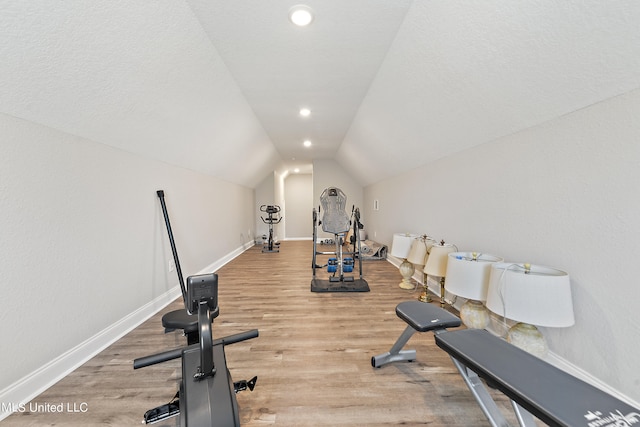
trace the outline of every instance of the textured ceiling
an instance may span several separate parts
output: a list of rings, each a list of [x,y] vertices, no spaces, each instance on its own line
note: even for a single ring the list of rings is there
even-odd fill
[[[137,154],[189,168],[244,185],[254,186],[275,169],[296,166],[307,172],[313,159],[335,159],[364,185],[571,112],[640,87],[640,2],[633,0],[606,2],[599,0],[496,1],[307,0],[316,17],[309,28],[297,28],[288,22],[287,13],[298,1],[272,0],[215,0],[93,1],[0,0],[0,111]],[[310,118],[302,119],[296,114],[303,105],[313,110]],[[313,147],[305,149],[302,140],[311,139]]]
[[[310,0],[305,3],[314,11],[316,17],[310,26],[302,28],[288,22],[288,13],[295,1],[261,1],[187,0],[201,24],[273,143],[287,164],[301,166],[310,164],[312,158],[334,158],[364,97],[389,49],[410,5],[411,0]],[[301,119],[298,114],[300,107],[308,107],[313,112],[309,118]],[[303,142],[306,138],[314,143],[310,149],[303,147]]]
[[[415,1],[364,100],[337,155],[338,160],[347,166],[347,159],[357,156],[361,161],[349,163],[352,173],[366,184],[400,173],[454,153],[539,124],[640,87],[640,2],[634,0],[607,2],[597,0],[549,1]],[[378,176],[374,176],[369,168],[377,167]]]

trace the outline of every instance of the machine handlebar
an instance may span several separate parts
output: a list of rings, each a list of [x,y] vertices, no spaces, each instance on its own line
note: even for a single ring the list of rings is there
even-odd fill
[[[258,337],[260,332],[256,329],[244,332],[231,335],[214,340],[213,345],[219,344],[228,345]]]
[[[133,363],[133,368],[138,369],[176,359],[181,357],[183,351],[192,346],[196,347],[200,344],[192,344],[191,346],[179,348],[135,359]],[[217,339],[213,341],[213,346],[218,345],[228,345],[254,338],[259,337],[259,332],[256,328],[252,330],[231,335]]]
[[[179,348],[177,349],[171,350],[156,354],[135,359],[133,363],[133,368],[137,369],[179,358],[181,357],[184,348]]]

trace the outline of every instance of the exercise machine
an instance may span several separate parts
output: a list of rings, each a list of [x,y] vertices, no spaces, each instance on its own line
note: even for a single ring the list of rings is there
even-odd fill
[[[214,340],[212,332],[213,319],[219,315],[218,298],[218,276],[214,273],[187,277],[187,300],[189,313],[197,316],[198,324],[199,342],[188,346],[136,359],[133,363],[134,370],[179,358],[182,360],[182,375],[178,397],[145,413],[143,422],[149,424],[161,421],[180,414],[180,427],[234,427],[240,425],[236,393],[248,389],[253,391],[258,377],[234,383],[227,367],[224,346],[236,343],[257,337],[259,333],[256,329]]]
[[[280,215],[281,206],[275,205],[262,205],[259,211],[267,213],[267,218],[261,217],[263,222],[268,225],[269,231],[268,237],[263,235],[263,240],[267,240],[263,243],[263,247],[262,252],[279,252],[279,242],[274,242],[273,231],[273,225],[279,223],[283,219]]]
[[[522,427],[537,427],[536,418],[550,426],[577,427],[624,427],[640,424],[640,410],[577,378],[533,355],[482,329],[467,329],[447,330],[461,325],[460,318],[433,304],[410,300],[396,305],[396,314],[408,325],[389,351],[370,358],[373,368],[379,368],[389,363],[404,361],[412,362],[416,359],[416,350],[403,350],[404,346],[415,332],[433,332],[436,345],[448,353],[452,361],[492,427],[509,427],[509,423],[487,389],[487,385],[504,393],[509,398],[518,425]]]
[[[360,231],[364,227],[360,221],[360,210],[353,205],[350,217],[345,211],[346,195],[339,188],[329,187],[323,191],[320,198],[322,209],[319,205],[317,210],[313,208],[313,248],[311,292],[365,292],[369,291],[368,283],[363,279],[361,250]],[[333,241],[335,245],[335,251],[318,251],[317,245],[318,241],[317,228],[320,224],[323,231],[334,235]],[[324,268],[325,266],[329,275],[327,280],[317,278],[317,270]],[[330,255],[326,265],[318,265],[318,255]],[[356,279],[354,269],[356,258],[358,263],[358,276]],[[352,242],[346,241],[347,233],[352,230]],[[321,211],[323,215],[322,220],[318,220]],[[342,249],[347,243],[347,250]]]
[[[171,248],[174,262],[179,282],[182,297],[185,308],[167,313],[162,317],[162,324],[166,332],[171,332],[177,330],[182,330],[187,339],[188,344],[193,344],[198,342],[199,336],[197,316],[188,312],[187,307],[187,294],[179,259],[170,221],[163,190],[158,190],[156,193],[160,201],[161,206]]]

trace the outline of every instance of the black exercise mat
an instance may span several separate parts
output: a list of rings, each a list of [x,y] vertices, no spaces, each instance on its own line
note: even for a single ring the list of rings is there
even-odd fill
[[[356,279],[353,281],[343,282],[345,281],[331,282],[328,280],[312,279],[311,284],[311,292],[369,292],[370,289],[365,279]]]

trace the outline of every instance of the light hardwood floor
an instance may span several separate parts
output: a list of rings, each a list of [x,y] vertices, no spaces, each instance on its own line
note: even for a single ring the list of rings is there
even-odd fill
[[[370,357],[388,350],[406,326],[395,314],[395,306],[400,302],[416,298],[420,292],[399,289],[399,271],[387,261],[364,261],[364,276],[372,290],[367,293],[310,293],[312,244],[308,241],[284,241],[279,253],[262,253],[259,246],[253,247],[219,270],[219,297],[220,313],[213,326],[214,338],[256,328],[260,330],[258,338],[226,347],[227,364],[235,381],[259,376],[254,392],[245,391],[238,394],[242,426],[375,426],[379,425],[484,426],[489,425],[446,353],[436,347],[432,333],[415,334],[407,346],[417,349],[417,360],[412,363],[396,363],[377,369],[371,368]],[[140,424],[145,411],[170,400],[178,389],[181,361],[177,360],[133,371],[132,362],[135,358],[185,345],[186,339],[178,333],[164,334],[160,319],[163,313],[183,307],[181,300],[177,300],[36,398],[33,403],[65,406],[63,413],[39,411],[13,414],[0,423],[5,426],[135,426]],[[510,404],[502,394],[494,392],[495,398],[508,413]],[[155,426],[176,426],[180,423],[176,417]],[[86,412],[71,412],[75,408]]]

